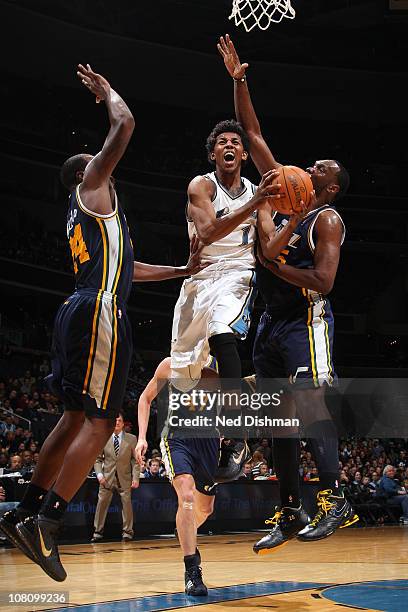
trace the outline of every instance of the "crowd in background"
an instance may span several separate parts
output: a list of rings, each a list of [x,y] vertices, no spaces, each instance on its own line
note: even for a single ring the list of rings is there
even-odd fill
[[[62,414],[63,406],[58,398],[51,394],[43,380],[50,373],[50,364],[47,357],[33,359],[31,366],[19,376],[0,379],[0,468],[4,474],[14,472],[30,477],[38,460],[38,453],[47,435]],[[395,439],[361,439],[339,440],[339,462],[341,486],[358,503],[367,502],[375,498],[378,493],[378,486],[387,465],[396,468],[393,477],[402,491],[408,492],[408,441]],[[137,435],[137,400],[153,372],[136,352],[133,359],[124,409],[126,431]],[[272,440],[265,437],[249,441],[253,458],[243,466],[241,480],[277,480],[273,460]],[[166,478],[166,472],[159,445],[156,428],[157,405],[153,402],[151,410],[152,414],[148,431],[149,446],[141,471],[141,478],[148,480]],[[299,475],[304,482],[318,482],[319,474],[307,440],[301,440]],[[233,444],[232,440],[223,444]]]

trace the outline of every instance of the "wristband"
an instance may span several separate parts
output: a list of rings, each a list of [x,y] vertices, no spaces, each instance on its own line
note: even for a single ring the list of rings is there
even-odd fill
[[[244,73],[244,76],[238,79],[233,78],[234,81],[236,82],[240,82],[244,83],[246,80],[246,76]]]

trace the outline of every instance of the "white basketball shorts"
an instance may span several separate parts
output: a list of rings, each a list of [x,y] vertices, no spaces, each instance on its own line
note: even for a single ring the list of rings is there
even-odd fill
[[[249,328],[253,305],[256,295],[254,270],[233,270],[224,268],[208,277],[197,279],[192,277],[184,281],[174,312],[172,331],[171,364],[172,372],[172,383],[181,391],[190,391],[200,379],[202,368],[207,364],[209,355],[209,338],[214,335],[234,332],[241,340],[246,338]]]

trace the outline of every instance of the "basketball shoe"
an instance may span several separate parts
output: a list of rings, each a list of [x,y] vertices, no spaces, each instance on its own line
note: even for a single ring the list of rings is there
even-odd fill
[[[215,483],[222,483],[236,480],[241,474],[243,465],[251,458],[251,452],[245,440],[236,442],[233,446],[222,445],[221,450],[221,455],[218,468],[214,478]]]
[[[301,504],[298,508],[284,507],[280,510],[277,509],[273,517],[265,521],[265,524],[269,524],[273,525],[272,530],[264,537],[254,544],[253,549],[256,554],[266,554],[279,547],[285,544],[291,539],[310,522],[310,518]]]
[[[297,538],[302,541],[313,541],[325,538],[333,534],[336,529],[347,527],[357,522],[360,518],[354,512],[349,502],[342,496],[334,496],[331,489],[321,491],[317,493],[317,500],[318,510],[313,520],[303,530],[298,533]]]
[[[16,528],[17,524],[25,519],[29,516],[29,513],[20,508],[17,507],[5,513],[0,520],[0,528],[12,544],[22,551],[28,558],[36,563],[39,562],[27,547]]]
[[[195,553],[192,557],[194,557],[194,565],[190,566],[185,572],[185,594],[192,596],[208,596],[208,590],[203,581],[202,575],[201,560],[201,556],[197,547]]]
[[[41,514],[37,516],[29,517],[17,524],[16,529],[18,533],[25,545],[30,551],[44,571],[53,579],[60,582],[64,581],[67,575],[61,563],[58,550],[57,541],[57,537],[61,526],[61,522],[43,517]]]

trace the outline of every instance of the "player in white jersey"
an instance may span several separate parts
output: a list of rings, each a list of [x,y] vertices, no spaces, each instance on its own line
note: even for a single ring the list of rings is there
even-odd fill
[[[279,186],[270,184],[277,174],[273,169],[264,175],[258,188],[245,178],[241,177],[241,165],[246,162],[249,152],[248,137],[240,125],[234,119],[218,123],[209,136],[206,145],[209,160],[215,167],[215,171],[205,175],[196,177],[189,183],[186,213],[190,240],[197,234],[202,246],[201,257],[208,265],[204,270],[184,281],[174,312],[171,354],[172,381],[175,387],[182,391],[188,391],[196,385],[210,353],[216,357],[221,379],[241,379],[241,363],[237,346],[237,338],[244,339],[248,332],[252,308],[255,297],[255,257],[254,252],[257,210],[271,198],[278,197]]]

